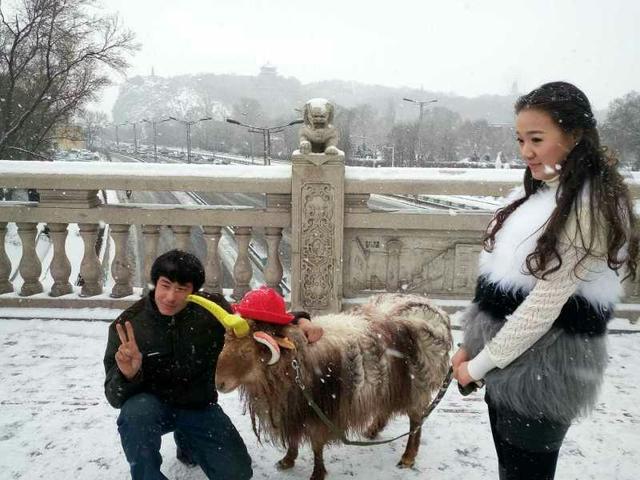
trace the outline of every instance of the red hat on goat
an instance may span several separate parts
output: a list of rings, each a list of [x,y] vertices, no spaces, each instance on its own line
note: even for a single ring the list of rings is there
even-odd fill
[[[264,286],[257,289],[247,292],[239,303],[233,305],[234,312],[239,314],[245,318],[277,324],[289,324],[295,317],[291,314],[286,312],[285,301],[274,289]]]

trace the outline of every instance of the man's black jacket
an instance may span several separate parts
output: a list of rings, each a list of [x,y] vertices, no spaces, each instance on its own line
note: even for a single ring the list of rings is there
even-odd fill
[[[185,308],[172,317],[163,315],[157,310],[153,291],[124,311],[109,327],[108,343],[105,354],[104,363],[106,373],[105,392],[108,401],[114,408],[120,408],[129,397],[143,392],[152,394],[170,405],[181,408],[198,409],[217,402],[214,377],[217,359],[223,347],[225,330],[219,321],[201,306],[189,302]],[[114,356],[121,344],[115,327],[116,321],[124,325],[125,320],[131,322],[139,349],[143,356],[141,372],[129,382],[118,369]],[[231,313],[231,307],[222,295],[198,293],[213,301]]]

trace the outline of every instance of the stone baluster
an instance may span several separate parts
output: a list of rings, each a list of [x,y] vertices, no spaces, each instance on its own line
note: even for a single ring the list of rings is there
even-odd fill
[[[7,228],[7,222],[0,222],[0,290],[0,294],[13,292],[13,286],[9,280],[12,267],[5,250],[5,240]]]
[[[280,284],[283,276],[283,269],[281,261],[279,248],[282,237],[282,228],[278,227],[265,227],[265,238],[267,243],[268,249],[267,263],[264,269],[264,275],[266,284],[277,291],[282,295],[282,289]]]
[[[159,239],[160,226],[156,225],[143,225],[142,228],[144,247],[144,274],[143,283],[144,281],[143,292],[146,294],[149,290],[149,286],[152,282],[151,277],[151,268],[157,256],[157,252]]]
[[[71,272],[71,264],[67,256],[66,249],[67,227],[67,223],[48,223],[50,237],[53,245],[53,255],[50,266],[51,275],[54,281],[49,294],[52,297],[57,297],[74,292],[69,279]]]
[[[253,274],[251,262],[249,256],[249,245],[251,237],[252,227],[235,227],[234,235],[236,240],[237,248],[237,257],[233,268],[234,280],[234,287],[232,297],[236,300],[240,300],[250,289],[250,282]]]
[[[18,295],[25,296],[34,295],[43,291],[43,287],[39,280],[42,270],[41,263],[36,251],[36,246],[37,224],[31,223],[17,223],[18,229],[18,233],[22,243],[22,254],[18,268],[24,282]]]
[[[205,279],[204,290],[213,293],[222,293],[223,274],[218,249],[219,243],[221,236],[221,226],[204,226],[203,228],[205,241],[207,246],[207,254],[205,268]]]
[[[132,294],[133,292],[131,277],[131,267],[127,248],[129,236],[130,225],[126,224],[112,224],[110,227],[115,246],[115,254],[111,269],[112,276],[115,282],[111,292],[110,296],[114,298],[121,298]]]
[[[102,293],[101,270],[101,265],[95,247],[97,238],[98,224],[78,224],[80,235],[84,243],[84,253],[80,268],[80,275],[83,282],[80,297],[91,297]]]
[[[189,251],[191,236],[191,226],[170,226],[175,236],[176,248],[185,251]]]

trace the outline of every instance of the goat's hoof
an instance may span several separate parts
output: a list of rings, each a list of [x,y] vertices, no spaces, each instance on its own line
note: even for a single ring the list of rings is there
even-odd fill
[[[396,466],[399,468],[404,469],[412,468],[413,467],[415,463],[415,459],[406,459],[402,458],[397,464]]]
[[[325,480],[326,474],[326,470],[321,472],[316,472],[315,469],[310,478],[310,480]]]
[[[295,460],[291,460],[286,458],[283,458],[276,463],[276,466],[278,470],[285,470],[293,468],[295,463]]]

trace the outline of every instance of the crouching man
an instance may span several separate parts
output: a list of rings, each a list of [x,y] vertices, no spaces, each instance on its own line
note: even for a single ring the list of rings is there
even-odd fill
[[[187,300],[188,295],[198,291],[204,283],[204,267],[194,255],[178,250],[172,250],[158,257],[152,266],[151,277],[154,288],[149,294],[126,310],[110,325],[104,364],[106,373],[105,392],[107,399],[112,406],[121,410],[117,422],[123,448],[134,480],[167,479],[160,471],[162,460],[160,452],[162,434],[174,432],[178,457],[183,463],[200,466],[209,479],[223,480],[244,480],[252,477],[251,459],[237,430],[218,404],[214,378],[217,360],[224,343],[224,328],[210,312]],[[231,313],[231,307],[222,295],[200,293]]]

